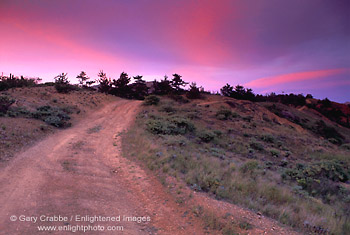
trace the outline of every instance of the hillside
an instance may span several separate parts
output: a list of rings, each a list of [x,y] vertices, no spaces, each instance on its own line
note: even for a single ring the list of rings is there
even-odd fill
[[[293,227],[300,231],[322,233],[345,234],[349,227],[349,202],[350,186],[349,182],[350,164],[350,129],[333,122],[318,112],[305,106],[297,108],[279,103],[253,102],[214,95],[206,95],[204,99],[188,100],[184,97],[161,98],[159,104],[153,98],[153,104],[144,106],[138,117],[135,125],[126,135],[124,145],[124,154],[134,159],[138,159],[158,174],[163,183],[174,189],[174,193],[178,193],[179,201],[195,207],[200,204],[182,195],[182,189],[174,186],[173,178],[177,182],[183,182],[194,191],[208,193],[214,198],[239,205]],[[207,209],[215,213],[218,209],[209,205]],[[233,222],[228,219],[223,224]],[[152,102],[146,99],[148,105]],[[223,231],[224,227],[218,227]]]
[[[65,128],[76,122],[90,112],[100,108],[106,104],[116,99],[115,97],[92,91],[86,90],[74,91],[67,94],[58,93],[52,85],[45,87],[34,87],[14,88],[1,92],[0,96],[5,99],[11,100],[11,104],[6,114],[0,114],[0,132],[1,136],[0,145],[0,162],[9,160],[15,153],[20,151],[23,147],[27,148],[34,143],[52,133],[57,131],[57,127]]]

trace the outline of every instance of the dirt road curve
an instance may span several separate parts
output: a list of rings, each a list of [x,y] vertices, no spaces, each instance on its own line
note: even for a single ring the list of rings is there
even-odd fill
[[[59,132],[42,141],[14,158],[12,162],[0,171],[0,234],[69,234],[65,231],[58,232],[59,226],[63,229],[72,230],[82,229],[81,225],[90,230],[104,227],[104,232],[89,231],[85,232],[77,231],[76,234],[204,234],[199,223],[184,214],[166,194],[157,180],[148,175],[136,165],[121,156],[120,141],[118,134],[126,128],[134,118],[140,103],[136,101],[120,100],[108,105],[87,117],[71,128]],[[144,216],[147,221],[137,222],[114,222],[98,221],[93,223],[78,221],[92,217],[101,220],[113,217],[118,220],[119,214],[122,221],[124,216],[132,217],[140,217]],[[57,226],[56,231],[38,232],[38,225]],[[41,220],[56,220],[59,216],[66,221],[51,222]],[[111,232],[106,230],[120,230],[123,226],[123,232]]]

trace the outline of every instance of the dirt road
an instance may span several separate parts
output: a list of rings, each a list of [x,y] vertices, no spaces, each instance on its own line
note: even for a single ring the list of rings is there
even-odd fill
[[[190,217],[183,215],[183,211],[167,196],[159,182],[136,165],[121,156],[120,141],[119,135],[133,120],[140,104],[138,101],[119,100],[106,106],[100,110],[85,118],[71,128],[56,133],[15,157],[0,173],[0,234],[66,234],[74,230],[78,234],[205,234],[200,224]],[[39,229],[49,229],[41,226],[52,226],[49,231],[39,233]],[[127,217],[133,221],[122,221]],[[88,229],[85,233],[80,229]]]

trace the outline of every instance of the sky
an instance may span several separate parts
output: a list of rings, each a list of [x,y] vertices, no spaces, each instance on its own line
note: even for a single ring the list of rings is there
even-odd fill
[[[130,76],[143,75],[146,80],[162,79],[166,74],[171,78],[174,73],[180,74],[185,81],[195,82],[207,90],[218,91],[227,83],[234,86],[238,84],[251,88],[256,93],[263,94],[274,92],[313,94],[317,98],[327,98],[340,102],[350,101],[350,0],[229,0],[99,0],[0,0],[0,73],[39,77],[46,81],[52,81],[55,76],[63,72],[67,73],[71,82],[77,82],[76,77],[83,69],[91,78],[96,79],[99,71],[104,70],[110,78],[118,78],[121,72],[126,71]]]

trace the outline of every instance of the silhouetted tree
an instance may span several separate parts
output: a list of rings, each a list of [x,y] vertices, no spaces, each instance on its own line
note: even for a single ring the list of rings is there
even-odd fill
[[[148,88],[145,81],[142,78],[142,76],[138,75],[134,77],[133,77],[135,81],[132,85],[131,83],[132,97],[136,99],[143,100],[148,94]]]
[[[77,77],[79,82],[79,84],[83,87],[89,87],[94,83],[96,82],[94,81],[89,81],[90,78],[87,76],[86,72],[82,71],[81,72]]]
[[[11,73],[9,77],[4,76],[0,76],[0,91],[15,87],[30,87],[35,86],[43,79],[37,78],[24,78],[22,75],[21,78],[16,77],[13,75]]]
[[[180,78],[183,77],[175,73],[174,75],[173,73],[173,78],[171,82],[170,83],[172,87],[175,91],[176,93],[180,93],[184,90],[183,89],[182,87],[187,86],[185,85],[189,84]]]
[[[86,73],[87,72],[81,71],[81,73],[76,77],[78,80],[80,85],[82,86],[86,85],[86,81],[90,79],[89,78]]]
[[[221,93],[223,96],[232,97],[233,93],[233,87],[227,83],[225,86],[220,89]]]
[[[201,98],[201,94],[199,86],[198,88],[195,82],[192,82],[190,86],[190,88],[186,95],[187,98],[192,99],[199,99]]]
[[[70,92],[70,91],[75,89],[76,88],[72,85],[70,83],[67,76],[67,73],[62,73],[58,75],[54,78],[55,82],[55,85],[54,85],[56,89],[59,93],[66,93]]]
[[[256,100],[255,96],[256,97],[252,90],[253,89],[247,88],[246,90],[245,97],[246,99],[252,101],[256,101]]]
[[[69,84],[69,79],[68,81],[67,73],[62,73],[58,75],[53,79],[55,79],[55,83],[65,84]]]
[[[87,87],[91,87],[92,84],[96,82],[97,81],[86,81],[86,85]]]
[[[160,82],[159,82],[155,80],[153,83],[154,89],[154,93],[158,95],[163,95],[170,94],[173,90],[172,85],[171,87],[171,82],[165,74],[163,81],[162,79]]]
[[[104,71],[102,69],[98,74],[98,79],[97,81],[99,84],[98,90],[101,92],[105,93],[109,93],[111,89],[112,86],[111,81],[108,77],[107,79],[106,73],[102,72]]]
[[[312,99],[314,97],[310,94],[307,94],[306,97],[308,99]]]
[[[253,89],[247,88],[246,90],[243,86],[239,85],[236,85],[234,88],[228,84],[225,85],[225,86],[220,89],[222,95],[233,98],[242,100],[246,100],[255,101],[256,99],[255,95],[252,90]]]
[[[328,108],[331,107],[331,101],[327,98],[324,99],[319,102],[323,105],[324,108]]]
[[[235,88],[235,92],[233,94],[234,97],[232,98],[235,98],[239,99],[244,97],[246,91],[245,91],[244,87],[240,85],[236,85]]]
[[[124,72],[122,72],[118,80],[113,80],[112,85],[114,86],[111,91],[111,94],[121,97],[126,98],[131,98],[131,90],[129,84],[131,78],[129,78],[128,74]]]

